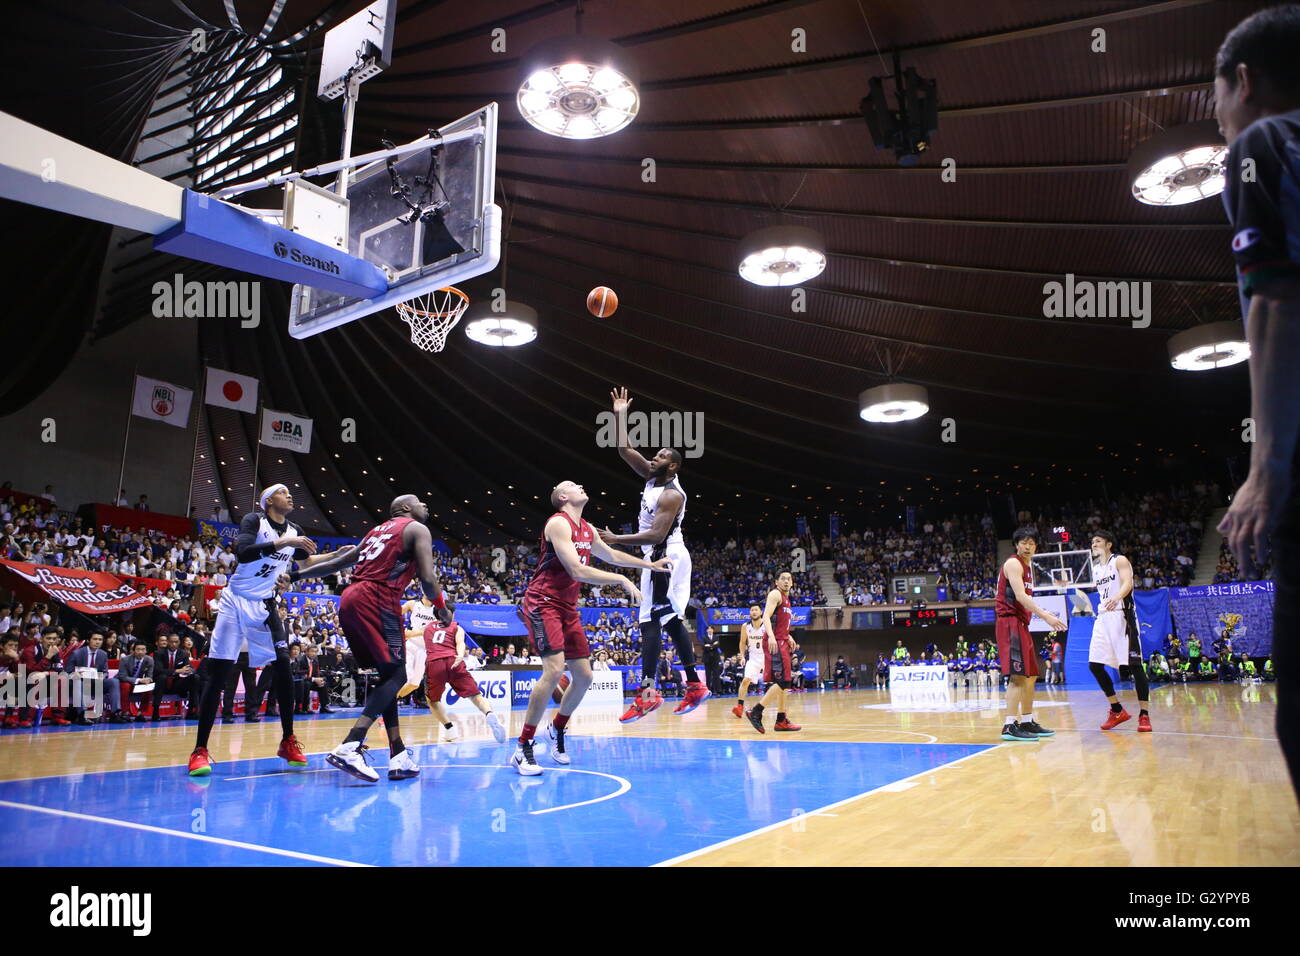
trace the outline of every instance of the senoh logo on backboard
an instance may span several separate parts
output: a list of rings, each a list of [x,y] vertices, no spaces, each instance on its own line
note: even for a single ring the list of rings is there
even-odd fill
[[[336,275],[341,273],[337,263],[310,255],[296,248],[290,248],[284,241],[276,241],[273,246],[273,250],[276,256],[283,259],[287,258],[295,263],[303,265]]]

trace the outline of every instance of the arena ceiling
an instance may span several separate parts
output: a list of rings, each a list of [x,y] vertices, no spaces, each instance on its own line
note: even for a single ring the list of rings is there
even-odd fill
[[[608,138],[574,142],[543,135],[522,121],[514,105],[519,55],[541,39],[573,31],[574,0],[403,1],[392,68],[362,88],[355,141],[358,152],[413,137],[495,99],[502,106],[497,178],[507,222],[508,295],[539,310],[540,338],[524,348],[488,350],[456,334],[441,356],[415,351],[391,311],[299,344],[287,336],[283,313],[251,335],[233,323],[204,323],[201,347],[209,361],[264,378],[267,404],[312,415],[322,424],[355,417],[359,441],[344,444],[333,427],[318,427],[315,448],[261,479],[289,480],[313,492],[321,525],[358,533],[395,491],[429,495],[438,527],[461,539],[536,535],[551,485],[567,477],[587,484],[599,524],[632,520],[638,481],[594,435],[612,385],[628,386],[639,409],[703,413],[705,453],[682,470],[696,533],[741,522],[789,531],[796,515],[877,515],[903,501],[967,512],[1009,492],[1058,500],[1206,475],[1226,484],[1225,459],[1239,453],[1248,400],[1245,367],[1192,375],[1170,369],[1165,346],[1172,332],[1238,313],[1227,227],[1217,199],[1166,209],[1131,200],[1125,166],[1132,149],[1161,129],[1212,117],[1213,54],[1226,30],[1262,4],[1245,2],[1097,0],[586,0],[583,32],[613,40],[635,58],[641,74],[642,110],[630,128]],[[278,8],[268,43],[294,37],[313,80],[320,30],[366,4],[256,0],[133,3],[132,34],[204,23],[255,35]],[[938,83],[941,122],[931,150],[910,170],[873,146],[858,107],[870,76],[886,74],[892,53]],[[756,228],[779,223],[813,227],[825,237],[830,264],[807,288],[806,312],[792,312],[789,290],[752,287],[736,274],[738,240]],[[1043,284],[1066,277],[1151,282],[1151,327],[1135,330],[1129,321],[1043,317]],[[857,394],[892,377],[928,387],[931,412],[913,423],[869,426],[858,418]],[[306,95],[298,166],[332,157],[338,108]],[[121,4],[67,4],[78,30],[122,32]],[[55,76],[43,102],[108,106],[114,88],[61,90]],[[611,285],[622,302],[614,317],[598,320],[583,308],[587,289]],[[247,451],[253,426],[209,413],[212,433]],[[128,76],[127,42],[114,41],[99,66]],[[488,295],[500,273],[467,284],[471,297]],[[493,53],[491,32],[504,27],[508,50]],[[940,180],[943,159],[956,160],[956,182]],[[794,30],[804,30],[806,52],[792,52]],[[1105,30],[1106,52],[1093,52],[1095,30]],[[655,181],[642,179],[645,158],[655,160]]]

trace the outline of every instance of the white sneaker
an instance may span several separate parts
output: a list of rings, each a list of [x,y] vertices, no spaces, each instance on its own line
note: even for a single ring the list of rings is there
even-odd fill
[[[543,771],[536,761],[533,752],[533,741],[520,742],[510,761],[521,775],[530,776],[540,775]]]
[[[408,779],[419,775],[420,769],[412,751],[408,748],[395,756],[389,758],[388,780],[397,780]]]
[[[460,739],[461,735],[458,725],[453,722],[451,728],[443,727],[443,736],[446,741],[450,742]]]
[[[491,731],[497,743],[504,743],[506,739],[506,730],[495,713],[490,712],[486,716],[486,720]]]
[[[380,776],[369,765],[365,755],[365,747],[358,742],[343,743],[333,751],[327,755],[326,760],[329,764],[357,778],[370,783],[378,782]]]
[[[548,733],[553,743],[550,749],[550,755],[554,762],[561,765],[569,765],[571,761],[565,750],[564,730],[557,730],[552,723],[548,725]]]

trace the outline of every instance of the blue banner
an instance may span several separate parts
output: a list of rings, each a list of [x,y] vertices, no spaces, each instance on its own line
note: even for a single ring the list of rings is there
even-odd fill
[[[1252,658],[1271,655],[1273,639],[1274,584],[1271,580],[1200,586],[1168,588],[1170,608],[1184,646],[1190,633],[1195,631],[1209,655],[1214,639],[1223,636],[1231,640],[1234,654],[1248,653]]]
[[[804,517],[796,517],[796,535],[800,537],[806,536],[807,532],[807,519]]]
[[[514,605],[468,604],[459,604],[456,609],[455,616],[458,623],[470,634],[492,637],[517,637],[527,635],[527,630]]]
[[[829,516],[829,538],[833,542],[838,541],[840,530],[840,517],[837,513]]]
[[[725,608],[717,607],[702,609],[700,617],[704,619],[706,625],[736,625],[745,623],[749,621],[749,608]],[[812,607],[792,607],[791,626],[804,626],[808,624],[811,616]]]

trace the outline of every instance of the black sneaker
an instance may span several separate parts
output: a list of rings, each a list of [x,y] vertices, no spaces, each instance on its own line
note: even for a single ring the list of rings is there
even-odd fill
[[[1037,741],[1038,736],[1024,729],[1026,725],[1014,723],[1008,723],[1002,728],[1001,739],[1005,741]]]
[[[765,734],[766,732],[763,726],[761,713],[756,713],[753,709],[745,710],[745,715],[756,730],[761,734]]]
[[[1043,727],[1035,721],[1025,723],[1021,723],[1017,726],[1037,737],[1046,737],[1055,735],[1055,731]]]

